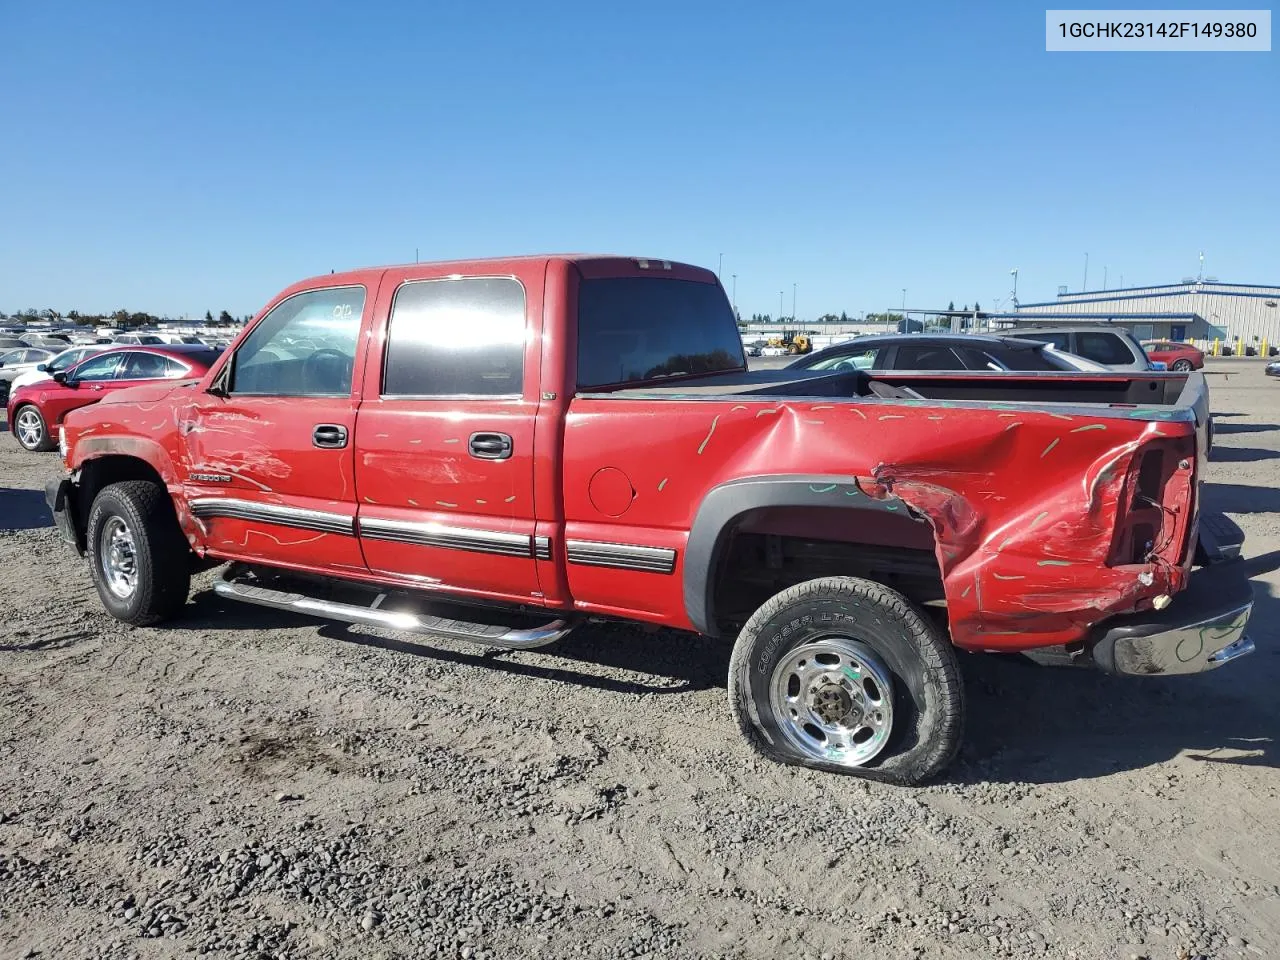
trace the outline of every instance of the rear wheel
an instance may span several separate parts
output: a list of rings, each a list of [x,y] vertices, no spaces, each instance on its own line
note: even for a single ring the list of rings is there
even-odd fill
[[[1190,372],[1193,368],[1193,364],[1188,359],[1179,359],[1173,363],[1171,369],[1180,372]]]
[[[778,761],[901,784],[917,784],[941,772],[958,751],[963,725],[963,689],[952,645],[904,596],[878,583],[851,577],[831,577],[811,581],[786,589],[762,606],[749,620],[735,644],[730,667],[729,689],[731,710],[747,740],[759,754]]]
[[[15,413],[14,431],[20,445],[26,450],[37,452],[52,450],[54,445],[45,420],[39,409],[31,404],[24,404]]]
[[[186,603],[190,582],[188,550],[166,491],[158,484],[146,481],[126,481],[105,486],[97,495],[89,513],[86,537],[94,582],[104,606],[114,618],[136,625],[149,625],[171,617]]]

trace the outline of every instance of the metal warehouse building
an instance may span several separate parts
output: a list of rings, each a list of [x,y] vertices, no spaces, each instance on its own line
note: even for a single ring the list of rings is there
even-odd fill
[[[1238,284],[1211,281],[1194,281],[1186,283],[1060,294],[1055,302],[1019,305],[1020,315],[1053,313],[1097,316],[1123,322],[1139,336],[1167,336],[1173,339],[1213,340],[1216,336],[1231,342],[1238,338],[1248,345],[1264,340],[1271,344],[1280,343],[1280,285]],[[1160,316],[1180,315],[1190,318],[1185,328],[1176,320],[1170,325],[1158,323]],[[1150,333],[1140,328],[1156,320]]]

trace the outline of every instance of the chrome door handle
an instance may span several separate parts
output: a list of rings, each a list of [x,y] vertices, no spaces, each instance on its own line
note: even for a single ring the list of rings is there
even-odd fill
[[[347,445],[348,437],[348,432],[345,426],[333,424],[319,424],[314,427],[312,439],[314,447],[336,449],[343,448]]]

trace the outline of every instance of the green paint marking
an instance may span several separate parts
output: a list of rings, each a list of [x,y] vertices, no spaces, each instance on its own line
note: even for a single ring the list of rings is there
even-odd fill
[[[719,419],[719,414],[713,418],[708,434],[699,446],[697,451],[698,455],[702,454],[714,433]]]
[[[812,484],[809,485],[809,489],[813,492],[818,493],[827,493],[837,488],[837,484],[833,483],[825,486],[819,486]]]
[[[1097,424],[1090,424],[1076,428],[1071,431],[1073,433],[1077,433],[1098,430],[1107,430],[1106,425],[1099,423]]]
[[[966,598],[972,590],[972,585],[970,585],[965,588],[961,594],[961,598]]]
[[[893,504],[887,504],[886,509],[890,511],[896,511],[899,509],[897,505]]]
[[[996,573],[991,574],[995,579],[1003,581],[1009,581],[1026,579],[1024,575],[1003,575]]]
[[[1041,567],[1049,566],[1062,567],[1068,567],[1073,565],[1072,562],[1059,560],[1041,560],[1036,564]]]
[[[1049,514],[1047,511],[1043,511],[1032,520],[1028,530],[1033,529],[1042,521],[1047,518]]]
[[[846,490],[844,492],[846,496],[856,496],[860,495],[861,491],[854,489]]]
[[[1011,536],[1005,539],[1000,545],[997,549],[1001,551],[1010,543],[1015,539]]]
[[[657,489],[660,493],[663,490],[668,481],[668,478],[663,478],[658,485]]]
[[[842,668],[842,673],[847,677],[855,682],[860,682],[860,678],[859,673],[855,670],[847,666]]]
[[[1042,459],[1055,448],[1059,442],[1060,438],[1054,438],[1044,450],[1041,455]]]

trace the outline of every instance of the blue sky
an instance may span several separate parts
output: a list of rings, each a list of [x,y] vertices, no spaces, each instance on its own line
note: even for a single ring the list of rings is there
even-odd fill
[[[924,308],[979,299],[988,310],[1007,297],[1015,265],[1022,302],[1052,298],[1061,282],[1079,288],[1087,250],[1090,285],[1169,282],[1195,272],[1203,248],[1207,272],[1226,280],[1280,284],[1280,54],[1046,54],[1043,5],[987,4],[565,3],[46,3],[0,0],[0,122],[0,307],[250,313],[291,281],[335,268],[431,259],[574,249],[660,256],[722,268],[743,314],[789,308],[794,282],[799,316],[897,306]]]

